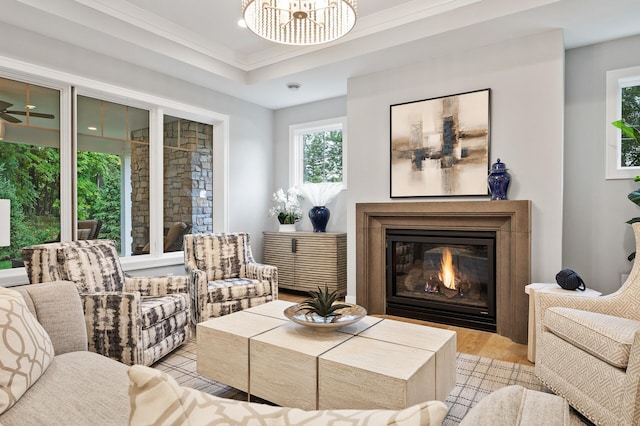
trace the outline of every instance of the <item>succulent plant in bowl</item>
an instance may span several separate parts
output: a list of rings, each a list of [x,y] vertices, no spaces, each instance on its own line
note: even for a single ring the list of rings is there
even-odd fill
[[[336,311],[340,309],[352,307],[349,304],[335,303],[338,297],[338,293],[337,290],[329,292],[327,284],[323,289],[319,287],[317,291],[309,291],[308,294],[310,298],[300,303],[299,311],[303,311],[307,314],[314,314],[324,318],[327,321],[331,321],[342,314]]]

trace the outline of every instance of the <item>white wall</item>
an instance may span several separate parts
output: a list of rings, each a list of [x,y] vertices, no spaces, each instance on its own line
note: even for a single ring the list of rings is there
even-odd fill
[[[187,74],[182,80],[169,77],[158,72],[120,61],[83,49],[16,28],[8,26],[1,32],[11,34],[11,38],[21,43],[4,43],[0,49],[0,56],[110,84],[168,99],[230,116],[229,133],[229,216],[228,231],[246,231],[251,233],[254,256],[260,261],[262,250],[262,232],[271,225],[266,213],[270,206],[273,177],[274,152],[273,145],[273,131],[274,114],[272,110],[189,83]],[[26,274],[22,277],[11,277],[14,282],[26,281]]]
[[[633,217],[640,216],[639,208],[626,197],[629,192],[638,189],[639,185],[631,180],[605,180],[605,148],[606,132],[609,125],[606,119],[606,71],[640,65],[640,36],[627,38],[566,51],[566,86],[565,169],[563,254],[565,267],[576,270],[585,280],[586,285],[607,294],[619,289],[621,282],[621,275],[629,272],[632,264],[625,259],[635,248],[632,230],[625,222]]]
[[[347,103],[346,97],[339,97],[278,110],[275,112],[274,161],[274,184],[271,193],[280,188],[286,189],[290,186],[289,179],[289,126],[291,125],[339,117],[347,115],[346,109]],[[327,227],[327,232],[346,232],[347,224],[347,211],[346,207],[347,191],[342,191],[335,199],[328,203],[327,207],[330,211],[330,217]],[[303,201],[301,206],[305,212],[303,218],[297,226],[297,231],[312,231],[313,227],[306,213],[312,206],[309,202]],[[266,230],[277,230],[277,220],[272,218],[270,225]],[[303,86],[300,90],[305,90]],[[351,142],[347,141],[347,146]],[[347,157],[347,165],[349,161]]]
[[[389,197],[389,106],[398,103],[442,96],[487,88],[491,89],[491,130],[490,161],[494,162],[499,157],[510,170],[512,181],[508,194],[510,199],[532,199],[532,281],[553,281],[556,273],[561,268],[562,242],[563,129],[564,89],[564,53],[562,33],[558,30],[546,33],[505,42],[470,51],[453,52],[449,55],[386,71],[350,79],[348,83],[348,117],[349,131],[348,157],[349,161],[348,178],[348,296],[355,297],[355,204],[362,202],[403,202]],[[419,198],[405,201],[440,201],[444,198]],[[471,199],[486,200],[490,197],[475,197]]]
[[[271,204],[271,185],[274,161],[273,154],[273,112],[258,106],[239,101],[242,105],[239,110],[234,110],[231,114],[230,127],[229,196],[229,231],[241,231],[250,233],[252,251],[257,261],[262,261],[262,232],[269,227],[270,221],[267,212]]]

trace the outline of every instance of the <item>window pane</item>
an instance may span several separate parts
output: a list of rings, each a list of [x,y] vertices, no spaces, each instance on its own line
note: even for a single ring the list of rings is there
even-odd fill
[[[640,85],[628,87],[622,88],[621,95],[621,102],[622,118],[625,123],[636,128],[640,128]],[[622,132],[621,145],[621,167],[636,167],[640,166],[640,148],[634,139],[626,137]]]
[[[164,116],[164,147],[163,151],[164,165],[164,226],[165,230],[164,247],[165,252],[182,250],[182,237],[185,233],[192,232],[196,233],[213,232],[213,126],[189,120],[168,116]]]
[[[23,266],[19,251],[20,247],[41,243],[58,238],[60,229],[60,124],[59,119],[60,91],[9,79],[0,78],[0,199],[11,199],[11,247],[0,247],[0,269]]]
[[[343,178],[342,149],[342,129],[326,130],[302,134],[303,148],[303,182],[317,183],[324,182],[342,182]]]
[[[78,96],[78,136],[77,189],[78,239],[97,238],[115,240],[121,254],[126,256],[134,253],[140,253],[149,240],[149,112],[145,110],[83,96]],[[98,233],[83,230],[87,222],[80,221],[99,221],[100,228]]]

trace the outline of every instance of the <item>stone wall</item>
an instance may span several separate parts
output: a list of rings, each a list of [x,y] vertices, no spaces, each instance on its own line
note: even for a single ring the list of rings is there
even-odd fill
[[[164,182],[163,220],[166,228],[173,222],[184,222],[192,226],[193,233],[212,232],[213,220],[213,126],[185,120],[176,120],[164,124],[164,148],[163,152]],[[146,244],[149,240],[149,207],[148,203],[149,193],[149,153],[147,145],[134,144],[132,148],[132,226],[133,250]],[[148,138],[148,129],[133,132],[133,140],[140,140],[146,133]]]
[[[150,173],[149,162],[149,129],[144,129],[132,132],[132,140],[144,143],[133,143],[131,147],[131,173],[130,177],[131,183],[131,219],[132,227],[131,231],[132,243],[131,251],[135,251],[139,247],[143,247],[149,240],[149,177]]]

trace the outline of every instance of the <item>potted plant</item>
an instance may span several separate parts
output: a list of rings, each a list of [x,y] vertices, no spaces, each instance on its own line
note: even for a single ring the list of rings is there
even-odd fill
[[[314,314],[323,318],[325,322],[333,322],[341,313],[336,311],[345,308],[350,308],[352,305],[340,303],[335,303],[338,297],[337,290],[329,292],[327,284],[323,290],[319,286],[317,291],[308,291],[309,298],[304,301],[299,305],[301,310],[309,314]]]
[[[619,128],[623,134],[630,138],[634,139],[638,147],[640,147],[640,132],[635,128],[631,126],[626,124],[623,120],[617,120],[612,123],[613,126]],[[628,198],[637,205],[640,206],[640,188],[628,194]],[[632,224],[640,221],[640,217],[634,217],[625,223]],[[628,260],[631,261],[635,259],[636,253],[635,251],[628,256]],[[635,183],[640,181],[640,176],[635,176],[634,179]]]
[[[302,197],[296,188],[289,188],[286,193],[280,187],[273,195],[273,200],[275,204],[269,211],[270,215],[276,217],[280,225],[280,231],[287,231],[291,232],[295,231],[295,224],[302,216],[302,210],[300,204]]]

